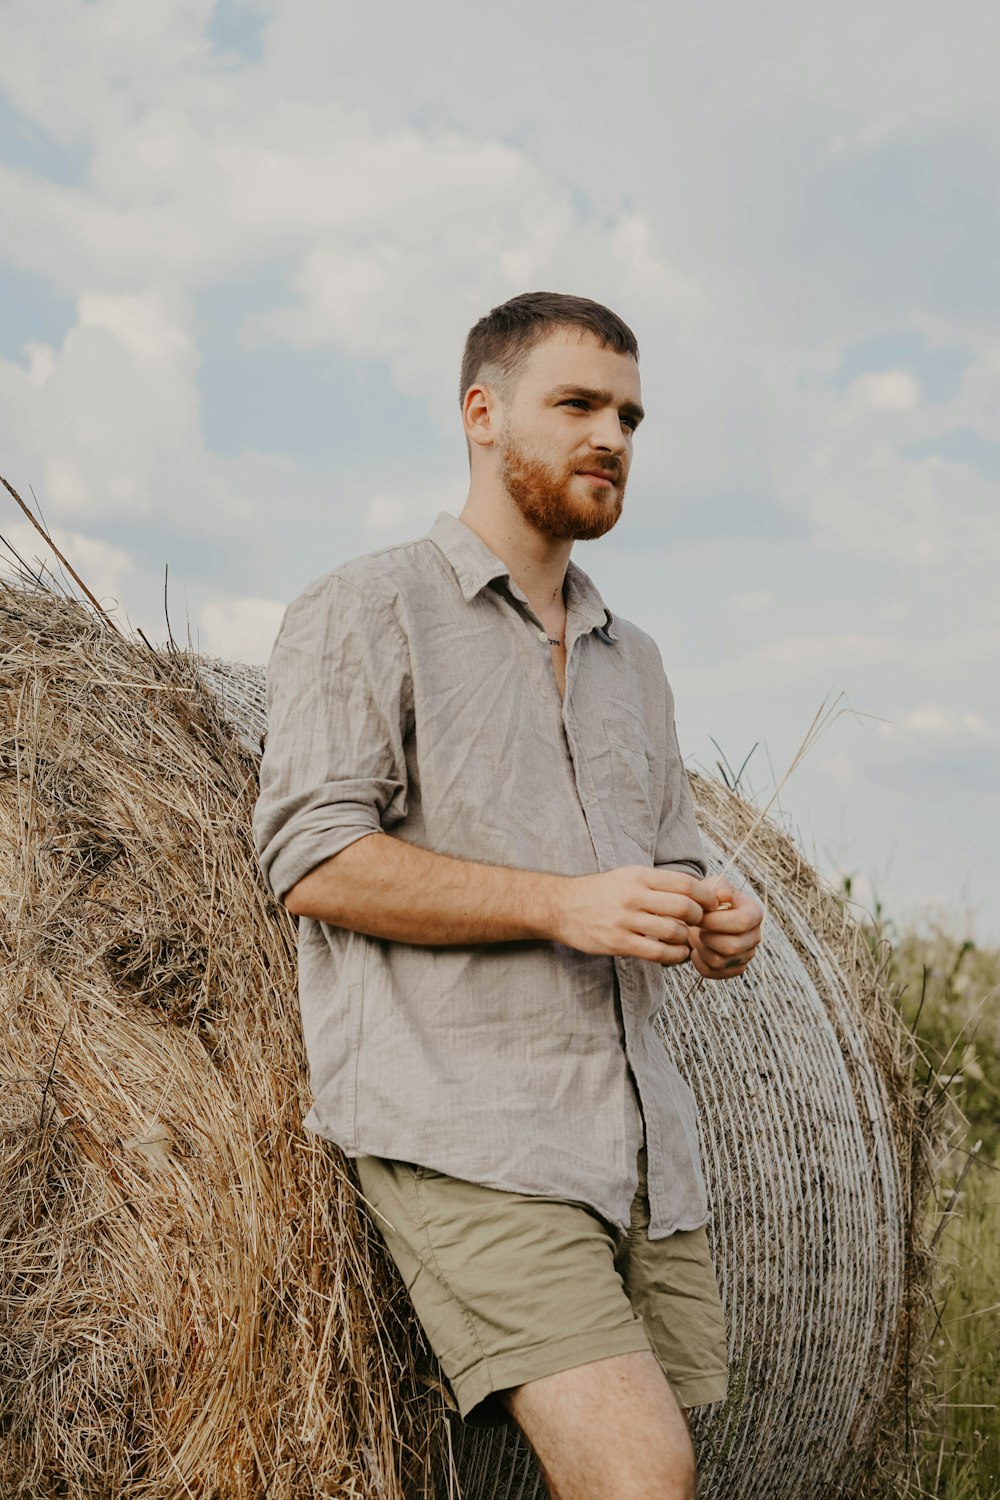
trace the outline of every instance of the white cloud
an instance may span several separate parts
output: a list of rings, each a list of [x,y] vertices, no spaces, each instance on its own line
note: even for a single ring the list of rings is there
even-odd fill
[[[854,771],[854,764],[850,757],[844,753],[821,758],[817,762],[818,767],[836,782],[843,785],[851,781]]]
[[[431,487],[409,488],[393,492],[385,491],[373,497],[367,505],[364,515],[365,529],[386,545],[392,538],[412,535],[415,530],[427,530],[441,510],[456,514],[462,509],[468,489],[468,476],[454,475]]]
[[[56,351],[49,345],[33,340],[27,340],[23,346],[23,352],[27,361],[26,376],[29,385],[38,388],[43,387],[55,371],[57,364]]]
[[[53,526],[50,533],[56,546],[101,605],[112,612],[121,602],[124,591],[135,568],[134,561],[124,548],[61,526]],[[2,527],[3,535],[31,568],[40,565],[43,570],[63,580],[74,593],[78,587],[63,570],[58,558],[27,520]],[[12,574],[16,566],[5,549],[1,554],[4,571]]]
[[[938,705],[926,705],[900,715],[891,722],[880,725],[880,731],[886,738],[906,742],[927,741],[974,744],[992,741],[995,737],[982,714],[976,710],[959,710]]]
[[[817,444],[810,435],[838,428],[840,419],[836,393],[789,403],[809,438],[790,426],[787,445],[774,455],[778,493],[793,511],[811,520],[818,543],[852,553],[934,568],[960,556],[975,564],[1000,559],[1000,539],[995,486],[972,466],[936,455],[916,456],[906,449],[919,444],[926,432],[919,413],[899,413],[900,420],[917,422],[899,443],[888,441],[878,426],[886,415],[872,413],[867,420],[877,426],[841,427],[836,440]]]
[[[881,411],[907,412],[919,405],[921,397],[920,383],[908,372],[899,368],[881,372],[865,374],[854,381],[848,392],[849,401],[861,407]]]
[[[767,609],[777,598],[775,591],[768,589],[758,589],[749,591],[735,596],[730,602],[733,608],[745,613],[759,613]]]
[[[127,352],[140,364],[166,364],[173,360],[185,363],[193,359],[194,351],[188,334],[167,316],[152,298],[134,295],[120,296],[90,292],[81,295],[78,306],[79,327],[102,329],[112,334]]]
[[[199,609],[197,649],[204,654],[247,663],[264,663],[268,658],[283,616],[285,604],[271,599],[250,597],[208,601]]]
[[[147,30],[122,13],[119,0],[98,0],[89,10],[94,36],[67,102],[52,97],[52,79],[70,77],[80,28],[74,7],[56,0],[60,24],[51,21],[52,55],[38,74],[40,31],[24,4],[16,5],[0,75],[17,103],[54,132],[94,145],[89,170],[81,184],[70,187],[0,166],[0,257],[53,281],[76,301],[78,320],[59,347],[0,368],[0,397],[8,400],[21,470],[42,475],[53,502],[68,512],[152,517],[169,507],[237,520],[250,514],[230,475],[205,452],[200,431],[196,298],[250,268],[267,264],[288,285],[288,301],[258,308],[244,326],[248,340],[275,339],[303,350],[330,344],[350,358],[386,362],[399,391],[425,400],[440,427],[455,428],[455,367],[467,327],[488,307],[532,283],[578,289],[643,313],[653,375],[668,353],[714,369],[718,360],[712,303],[695,274],[672,263],[641,210],[616,206],[597,218],[575,201],[570,184],[548,174],[518,145],[453,130],[384,129],[323,99],[261,89],[262,70],[222,73],[201,33],[212,8],[200,0],[164,1]],[[697,401],[696,380],[679,400]]]
[[[862,663],[886,662],[898,658],[901,653],[901,642],[895,638],[856,634],[825,634],[821,635],[797,635],[762,643],[744,660],[808,668],[812,670],[841,670]]]
[[[875,144],[898,124],[944,119],[967,109],[993,107],[990,61],[1000,43],[1000,22],[990,0],[970,0],[963,12],[963,27],[954,27],[933,0],[888,0],[877,8],[858,2],[803,10],[786,0],[773,0],[748,10],[727,11],[712,34],[718,106],[738,117],[750,103],[795,100],[827,107],[834,119],[854,119],[863,122],[843,135],[860,143]]]
[[[827,149],[827,154],[831,157],[844,153],[863,153],[883,145],[887,141],[897,136],[906,129],[907,118],[903,114],[879,118],[874,117],[859,128],[845,133],[839,133],[834,136]]]
[[[43,506],[76,526],[115,515],[134,521],[169,515],[174,522],[197,516],[199,527],[210,532],[231,529],[248,519],[250,506],[233,473],[206,451],[201,436],[197,352],[189,330],[176,317],[171,299],[136,293],[115,295],[85,290],[77,301],[77,319],[57,349],[31,342],[25,347],[26,362],[0,359],[0,407],[5,468],[14,482],[35,482]]]

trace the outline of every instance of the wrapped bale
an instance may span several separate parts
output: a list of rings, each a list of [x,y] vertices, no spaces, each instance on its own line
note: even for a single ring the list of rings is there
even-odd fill
[[[265,728],[262,672],[131,643],[73,601],[5,586],[1,594],[5,720],[0,797],[5,902],[0,1170],[3,1223],[0,1257],[0,1492],[11,1497],[280,1497],[540,1494],[532,1459],[513,1434],[472,1432],[450,1418],[432,1359],[337,1151],[301,1130],[307,1099],[295,990],[294,924],[263,890],[250,839],[256,757]],[[883,996],[878,968],[856,926],[777,831],[763,824],[742,848],[737,868],[770,909],[766,940],[747,977],[709,986],[671,969],[660,1025],[664,1042],[697,1093],[713,1217],[711,1234],[730,1331],[731,1388],[726,1402],[695,1415],[703,1498],[859,1496],[865,1474],[890,1466],[897,1411],[914,1364],[910,1327],[926,1284],[926,1261],[910,1208],[920,1189],[918,1134],[898,1020]],[[752,827],[754,813],[713,781],[692,778],[712,865],[721,867]]]

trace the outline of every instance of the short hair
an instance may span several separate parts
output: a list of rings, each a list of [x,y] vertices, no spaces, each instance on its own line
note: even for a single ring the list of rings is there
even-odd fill
[[[593,333],[604,346],[638,360],[638,347],[634,334],[619,316],[603,305],[583,297],[551,292],[532,292],[519,295],[494,308],[474,325],[467,335],[461,369],[460,404],[484,367],[491,367],[509,379],[533,347],[557,326],[575,327]]]

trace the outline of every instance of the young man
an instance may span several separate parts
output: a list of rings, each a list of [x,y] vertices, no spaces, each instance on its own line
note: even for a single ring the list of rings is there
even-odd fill
[[[666,994],[661,966],[687,964],[707,980],[741,975],[758,945],[762,910],[753,898],[707,876],[659,651],[652,638],[606,607],[593,582],[569,557],[575,539],[600,537],[619,520],[641,406],[637,342],[618,316],[589,300],[542,293],[520,296],[489,313],[469,332],[460,385],[472,481],[460,518],[442,512],[425,538],[351,560],[315,583],[288,608],[269,667],[269,727],[254,832],[269,887],[299,919],[300,999],[315,1102],[306,1123],[355,1158],[361,1184],[465,1418],[521,1424],[557,1500],[687,1500],[694,1492],[694,1459],[685,1408],[722,1398],[726,1385],[725,1331],[705,1231],[708,1212],[692,1093],[668,1059],[651,1023]]]

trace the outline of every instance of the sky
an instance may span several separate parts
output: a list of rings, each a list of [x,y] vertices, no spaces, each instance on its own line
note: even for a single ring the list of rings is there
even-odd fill
[[[622,518],[611,534],[573,549],[609,604],[656,637],[675,693],[680,744],[692,769],[744,768],[740,787],[790,832],[813,863],[899,923],[938,923],[983,942],[1000,942],[1000,291],[1000,10],[992,0],[854,0],[565,4],[464,7],[442,3],[202,0],[0,0],[0,474],[37,499],[52,533],[95,594],[152,637],[163,640],[165,569],[173,632],[208,654],[264,663],[285,606],[311,580],[350,557],[425,534],[440,510],[460,513],[468,483],[456,388],[464,334],[488,308],[523,290],[572,291],[610,304],[638,335],[645,410]],[[786,773],[823,702],[844,707],[788,778]],[[0,531],[29,556],[44,552],[10,502]]]

